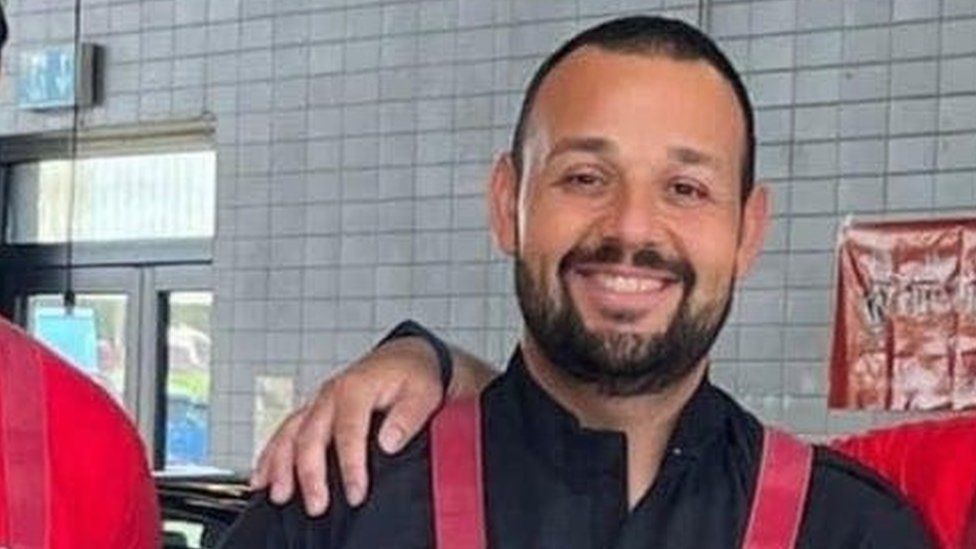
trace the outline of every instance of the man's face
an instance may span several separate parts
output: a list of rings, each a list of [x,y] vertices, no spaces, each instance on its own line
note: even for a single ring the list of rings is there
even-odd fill
[[[658,391],[685,377],[698,364],[711,345],[727,313],[736,276],[744,272],[761,246],[766,214],[765,189],[757,189],[743,206],[740,198],[745,140],[744,121],[732,88],[713,67],[701,61],[678,61],[667,57],[617,53],[585,46],[564,59],[544,80],[530,116],[523,154],[524,164],[521,182],[504,156],[496,166],[491,189],[492,229],[502,249],[516,258],[517,292],[530,337],[551,362],[580,378],[599,383],[608,393],[619,394]]]

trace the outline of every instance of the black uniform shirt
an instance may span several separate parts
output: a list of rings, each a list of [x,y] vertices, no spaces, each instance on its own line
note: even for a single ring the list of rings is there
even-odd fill
[[[486,505],[489,544],[492,548],[519,549],[735,549],[741,545],[756,480],[763,433],[759,422],[713,385],[704,381],[680,415],[665,458],[651,488],[632,511],[628,511],[626,446],[623,434],[586,429],[537,385],[527,372],[517,351],[506,372],[492,383],[482,395]],[[332,503],[326,516],[314,519],[306,517],[298,500],[277,508],[260,495],[230,532],[225,548],[290,548],[381,549],[433,547],[428,435],[425,430],[398,456],[387,456],[373,446],[370,458],[371,490],[365,505],[352,510],[342,497],[334,456],[330,456]],[[883,480],[828,449],[816,448],[809,496],[797,546],[804,549],[863,548],[893,549],[930,547],[927,535],[914,511]]]

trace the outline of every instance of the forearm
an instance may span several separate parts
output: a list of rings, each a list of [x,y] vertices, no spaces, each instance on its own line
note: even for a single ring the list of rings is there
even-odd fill
[[[279,504],[288,501],[295,493],[295,479],[301,485],[304,504],[310,515],[318,516],[326,512],[334,498],[329,488],[344,487],[347,502],[356,507],[368,492],[369,479],[366,453],[370,419],[376,411],[386,412],[375,438],[384,452],[395,455],[428,424],[430,418],[442,404],[445,397],[477,395],[498,374],[486,362],[454,346],[448,345],[436,335],[415,322],[405,321],[396,327],[371,350],[344,370],[322,384],[309,404],[291,414],[262,451],[251,483],[254,488],[270,487],[270,499]],[[325,449],[333,447],[339,457],[338,464],[329,466],[324,461]],[[341,471],[341,476],[325,480],[326,471]],[[243,525],[238,525],[234,531],[245,532]]]
[[[374,353],[396,356],[407,362],[429,365],[441,380],[441,388],[447,397],[463,397],[477,394],[497,375],[497,371],[486,361],[448,342],[416,321],[406,320],[399,324],[381,340]]]

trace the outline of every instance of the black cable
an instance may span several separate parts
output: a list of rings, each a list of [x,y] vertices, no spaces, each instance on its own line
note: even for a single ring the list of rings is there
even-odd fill
[[[70,176],[66,227],[67,231],[66,254],[65,260],[64,301],[65,310],[68,315],[73,314],[76,301],[73,276],[74,250],[74,228],[75,196],[77,184],[78,156],[78,138],[80,122],[80,108],[78,94],[78,79],[82,60],[81,41],[81,0],[75,0],[74,11],[74,73],[73,77],[74,97],[72,108],[72,124],[69,142]]]

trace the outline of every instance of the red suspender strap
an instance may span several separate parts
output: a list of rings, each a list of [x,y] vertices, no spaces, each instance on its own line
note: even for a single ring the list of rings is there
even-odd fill
[[[813,453],[812,447],[790,435],[774,429],[766,428],[764,432],[763,450],[756,489],[750,517],[743,544],[743,549],[787,549],[795,547],[803,514],[812,467]]]
[[[484,518],[484,498],[481,457],[481,422],[479,400],[475,398],[449,402],[434,419],[431,430],[432,485],[433,490],[436,549],[483,549],[487,548]],[[783,432],[767,428],[764,435],[763,448],[755,497],[742,549],[786,549],[795,547],[802,518],[812,466],[812,447]]]
[[[37,350],[26,336],[0,319],[0,413],[2,417],[0,432],[3,437],[3,465],[6,486],[5,503],[8,520],[8,548],[13,549],[38,549],[49,547],[49,463],[44,372]]]
[[[433,419],[430,433],[431,441],[431,462],[435,536],[437,549],[483,549],[487,548],[484,515],[484,494],[482,478],[482,464],[481,423],[479,399],[475,398],[452,401],[446,404]]]

